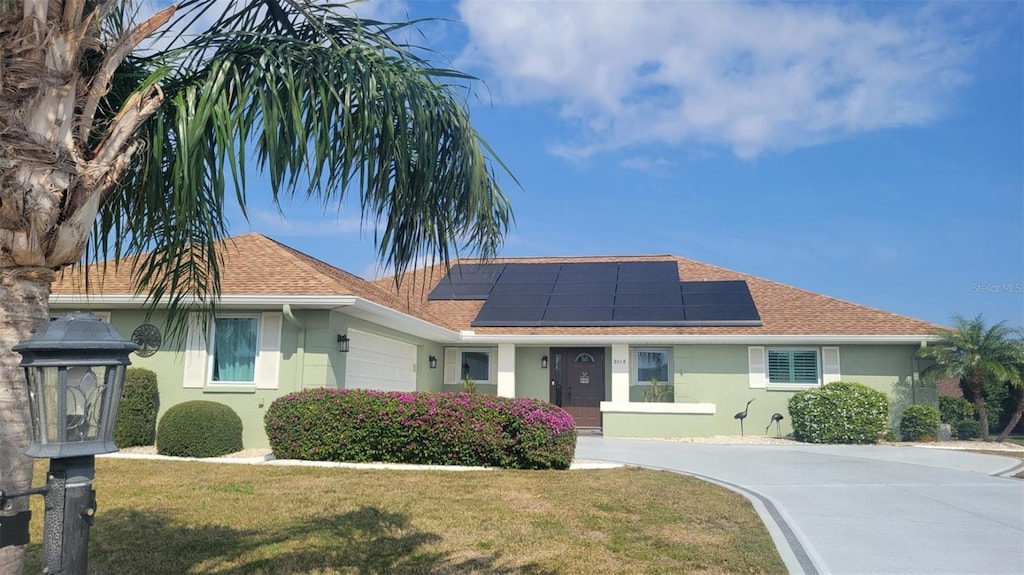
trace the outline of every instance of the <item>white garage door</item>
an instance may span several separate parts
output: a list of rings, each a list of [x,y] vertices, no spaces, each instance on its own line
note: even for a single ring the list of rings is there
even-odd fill
[[[415,380],[416,346],[385,337],[350,329],[348,333],[351,341],[350,348],[346,358],[346,388],[357,388],[387,391],[415,391]]]

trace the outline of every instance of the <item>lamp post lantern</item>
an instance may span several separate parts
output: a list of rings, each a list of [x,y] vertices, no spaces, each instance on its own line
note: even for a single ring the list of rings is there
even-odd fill
[[[45,496],[43,558],[44,574],[86,573],[89,532],[96,507],[92,481],[94,477],[95,455],[118,451],[112,438],[130,353],[139,347],[135,344],[124,340],[113,326],[86,312],[71,312],[43,326],[31,338],[11,348],[21,354],[29,391],[33,436],[26,454],[36,458],[51,458],[46,487],[23,493],[0,493],[0,500],[42,492]]]

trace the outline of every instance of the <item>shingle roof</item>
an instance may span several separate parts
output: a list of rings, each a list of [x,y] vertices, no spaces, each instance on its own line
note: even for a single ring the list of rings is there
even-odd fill
[[[681,281],[746,280],[762,321],[762,326],[684,327],[617,326],[613,327],[470,327],[484,301],[459,300],[431,301],[426,296],[446,275],[445,267],[438,265],[417,269],[407,275],[398,289],[392,277],[370,282],[259,234],[251,233],[224,240],[222,248],[221,291],[223,295],[323,296],[352,295],[456,331],[471,330],[478,334],[543,335],[818,335],[929,335],[939,325],[848,302],[768,280],[680,257],[668,256],[501,258],[496,263],[560,263],[583,262],[669,261],[676,263]],[[128,258],[117,265],[109,263],[104,274],[102,264],[67,269],[54,281],[52,294],[57,295],[86,295],[85,277],[88,273],[88,294],[129,295],[134,293],[131,270],[134,260]],[[461,260],[470,264],[478,260]]]
[[[904,336],[929,335],[939,326],[932,323],[841,300],[761,278],[680,257],[664,255],[660,256],[508,258],[498,259],[493,263],[563,263],[586,262],[665,261],[676,262],[681,281],[746,280],[763,325],[715,327],[702,326],[674,327],[627,326],[601,327],[471,327],[471,323],[483,305],[482,301],[451,300],[431,301],[425,297],[446,275],[442,267],[438,266],[417,270],[416,276],[407,277],[397,292],[403,299],[418,301],[423,311],[444,319],[446,327],[455,330],[472,330],[477,334],[560,335],[830,335]],[[380,286],[395,291],[393,277],[375,281]],[[465,264],[477,260],[463,260]]]
[[[226,239],[218,249],[223,261],[220,267],[222,295],[322,296],[351,295],[398,310],[409,312],[412,303],[401,301],[396,294],[373,284],[361,278],[257,233],[251,233]],[[109,262],[65,269],[53,284],[52,295],[131,295],[135,291],[132,283],[135,258],[128,258],[119,262]],[[429,314],[415,314],[426,319]]]

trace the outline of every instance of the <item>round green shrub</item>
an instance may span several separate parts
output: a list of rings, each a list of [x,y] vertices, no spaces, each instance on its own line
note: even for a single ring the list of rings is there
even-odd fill
[[[965,397],[940,396],[938,400],[941,423],[949,423],[955,429],[957,424],[963,421],[974,419],[974,407]]]
[[[160,420],[157,432],[157,452],[162,455],[185,457],[215,457],[242,450],[242,420],[229,406],[209,401],[189,401],[170,407]]]
[[[835,382],[795,394],[789,400],[788,404],[795,440],[813,443],[846,443],[861,444],[877,442],[887,428],[889,408],[887,395],[859,383],[845,382]]]
[[[347,390],[316,388],[283,396],[272,403],[264,417],[265,429],[276,458],[328,461],[383,462],[442,465],[496,466],[525,469],[568,468],[574,455],[576,440],[575,424],[571,416],[561,408],[539,400],[523,398],[512,399],[476,393],[388,392],[355,389]]]
[[[118,417],[113,434],[115,444],[118,448],[149,445],[153,444],[156,428],[158,408],[158,388],[157,375],[152,371],[144,368],[130,367],[126,371],[126,378],[119,407]]]
[[[900,431],[903,441],[935,441],[938,436],[938,430],[940,423],[940,415],[939,410],[932,406],[924,405],[911,405],[902,412],[900,423]]]
[[[979,438],[981,435],[981,426],[979,421],[972,419],[968,419],[960,422],[955,426],[956,437],[961,440],[969,440]]]

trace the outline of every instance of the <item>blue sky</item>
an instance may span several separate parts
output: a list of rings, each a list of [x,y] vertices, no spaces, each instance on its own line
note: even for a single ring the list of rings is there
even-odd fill
[[[945,324],[954,312],[1022,326],[1024,319],[1024,13],[1020,2],[894,3],[716,3],[616,1],[526,2],[468,0],[459,2],[371,2],[359,11],[384,18],[443,17],[455,22],[424,24],[421,38],[455,66],[484,80],[470,99],[475,124],[521,182],[523,188],[504,182],[518,218],[502,256],[676,254],[885,310]],[[286,204],[284,220],[269,203],[256,206],[249,222],[232,220],[232,233],[260,232],[331,264],[369,278],[375,273],[372,232],[360,228],[357,208],[324,217],[316,207]]]

